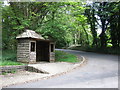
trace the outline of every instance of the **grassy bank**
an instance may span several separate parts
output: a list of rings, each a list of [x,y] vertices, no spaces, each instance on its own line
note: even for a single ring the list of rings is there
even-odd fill
[[[14,65],[24,65],[22,63],[18,62],[17,61],[16,56],[16,52],[15,51],[7,50],[3,50],[2,53],[2,58],[0,60],[0,66]],[[57,62],[71,62],[76,63],[74,62],[78,62],[80,61],[76,58],[78,57],[72,54],[67,53],[62,51],[55,51],[55,58]]]
[[[91,52],[102,53],[107,54],[111,54],[120,55],[120,48],[113,48],[109,47],[105,48],[100,48],[88,47],[74,46],[75,47],[71,47],[68,49],[77,50]]]
[[[72,62],[73,63],[78,62],[80,61],[76,58],[78,57],[72,54],[67,53],[63,51],[55,51],[55,58],[57,62]]]
[[[16,52],[11,50],[3,50],[2,52],[2,56],[0,62],[0,66],[13,65],[23,65],[23,64],[16,61]]]

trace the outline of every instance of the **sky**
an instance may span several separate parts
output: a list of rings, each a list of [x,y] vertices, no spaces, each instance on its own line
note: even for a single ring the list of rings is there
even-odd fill
[[[7,6],[10,4],[6,1],[4,1],[4,5],[8,5]]]

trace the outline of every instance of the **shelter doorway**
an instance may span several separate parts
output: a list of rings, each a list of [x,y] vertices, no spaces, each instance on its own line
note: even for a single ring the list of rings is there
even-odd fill
[[[49,62],[49,42],[41,41],[37,41],[36,44],[36,61],[38,62],[42,61],[46,61]]]

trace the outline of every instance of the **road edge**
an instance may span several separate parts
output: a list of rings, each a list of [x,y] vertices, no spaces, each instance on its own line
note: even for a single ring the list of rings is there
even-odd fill
[[[82,59],[82,61],[78,63],[76,63],[72,66],[75,66],[71,69],[67,71],[60,73],[49,76],[44,77],[40,78],[39,77],[36,79],[26,81],[22,82],[18,83],[20,82],[16,83],[3,86],[2,87],[2,88],[6,88],[13,85],[21,84],[26,83],[33,82],[41,80],[46,80],[51,78],[60,76],[71,72],[86,64],[87,63],[87,59],[85,57],[81,56],[80,56]]]

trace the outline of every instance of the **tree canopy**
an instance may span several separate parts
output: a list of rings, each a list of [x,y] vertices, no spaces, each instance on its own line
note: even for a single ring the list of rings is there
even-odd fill
[[[2,29],[3,45],[3,49],[15,49],[16,47],[17,42],[15,37],[26,29],[30,29],[34,30],[38,33],[42,34],[46,39],[48,37],[46,36],[51,36],[56,42],[56,47],[59,48],[64,47],[68,47],[72,45],[78,45],[86,47],[97,47],[95,48],[103,47],[101,48],[109,47],[116,48],[120,47],[120,37],[119,39],[120,33],[120,2],[94,2],[90,4],[85,3],[81,2],[8,2],[9,4],[8,6],[4,5],[2,5]]]

